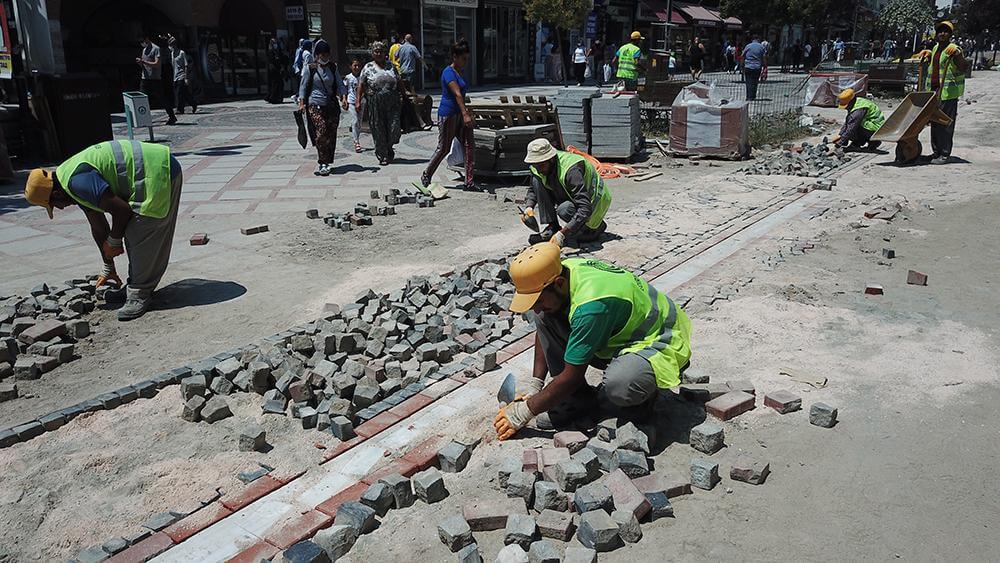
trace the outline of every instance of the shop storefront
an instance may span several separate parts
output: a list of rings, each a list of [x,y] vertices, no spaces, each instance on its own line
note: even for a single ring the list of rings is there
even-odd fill
[[[414,3],[395,0],[372,0],[364,3],[356,2],[338,3],[338,18],[341,30],[337,37],[338,45],[338,53],[343,53],[350,59],[356,56],[365,61],[370,60],[370,45],[375,41],[383,41],[387,43],[393,35],[401,38],[408,33],[418,36],[419,24],[419,12],[414,7]]]
[[[530,80],[532,25],[525,20],[522,4],[515,0],[488,0],[483,3],[478,12],[482,35],[480,39],[479,60],[481,83],[511,83],[524,82]]]
[[[450,48],[456,41],[463,40],[468,42],[470,51],[474,56],[470,58],[469,67],[463,75],[470,84],[476,84],[479,65],[475,55],[478,51],[477,39],[479,35],[477,25],[477,12],[478,0],[423,0],[422,39],[424,63],[423,70],[424,84],[436,84],[444,68],[451,63]]]

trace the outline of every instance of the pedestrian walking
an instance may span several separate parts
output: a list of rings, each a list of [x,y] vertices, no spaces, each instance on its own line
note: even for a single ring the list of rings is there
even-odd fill
[[[812,54],[813,48],[810,41],[806,41],[802,48],[802,55],[805,69],[807,72],[812,65]]]
[[[641,43],[644,39],[639,31],[633,31],[630,35],[630,41],[622,46],[615,52],[615,56],[612,60],[612,65],[617,65],[616,77],[623,86],[625,91],[637,91],[639,72],[645,70],[642,60]]]
[[[588,52],[587,56],[591,58],[592,62],[592,74],[598,87],[604,86],[605,47],[602,40],[598,38],[593,41]]]
[[[152,40],[149,34],[143,34],[141,41],[142,51],[141,56],[136,58],[135,62],[141,66],[140,83],[140,91],[148,96],[151,107],[161,102],[168,117],[166,124],[171,125],[175,124],[177,120],[169,98],[166,94],[162,78],[162,64],[160,48]]]
[[[541,58],[544,68],[544,77],[545,81],[552,82],[554,73],[551,54],[553,49],[554,41],[548,40],[543,43],[541,50]]]
[[[703,71],[705,52],[705,47],[700,41],[698,37],[694,37],[689,48],[690,70],[692,80],[699,81]]]
[[[841,62],[845,48],[845,44],[840,37],[837,37],[833,44],[833,48],[835,52],[835,58],[838,63]]]
[[[324,176],[331,174],[336,144],[337,128],[339,123],[341,107],[346,104],[346,90],[336,64],[331,59],[331,48],[327,41],[321,39],[316,41],[313,53],[314,63],[304,68],[299,88],[299,107],[306,110],[315,133],[314,144],[317,150],[317,167],[314,174]]]
[[[362,99],[367,103],[368,119],[375,146],[375,152],[381,166],[393,162],[395,155],[393,146],[400,141],[401,129],[401,91],[400,78],[394,67],[387,59],[387,48],[383,42],[377,41],[372,44],[371,51],[373,59],[364,66],[360,75],[356,106],[359,112]]]
[[[347,90],[347,102],[349,111],[351,118],[351,124],[350,128],[354,143],[355,152],[359,153],[363,151],[360,141],[362,122],[364,111],[364,102],[362,101],[359,108],[358,101],[362,99],[358,96],[359,79],[362,67],[361,61],[359,57],[353,57],[351,64],[350,71],[345,78],[345,86]]]
[[[734,44],[728,43],[725,50],[726,69],[727,73],[731,73],[736,71],[736,48]]]
[[[269,44],[267,52],[268,92],[265,101],[272,104],[280,104],[283,100],[284,95],[283,90],[284,75],[287,59],[276,38],[271,38]]]
[[[800,65],[801,65],[802,53],[803,52],[802,47],[799,41],[796,41],[792,48],[792,72],[798,72]]]
[[[170,50],[172,65],[174,70],[173,81],[173,85],[178,114],[184,114],[186,105],[190,105],[193,113],[197,112],[197,104],[190,91],[189,66],[186,53],[180,49],[176,37],[171,37],[168,42],[168,46]]]
[[[396,56],[399,62],[399,72],[403,85],[404,90],[409,91],[413,91],[417,71],[419,67],[419,63],[423,60],[420,52],[413,43],[413,38],[412,34],[407,34],[404,38],[404,42],[397,51]]]
[[[573,53],[574,75],[578,86],[582,86],[585,79],[586,68],[587,64],[587,54],[582,40],[578,40],[577,45]]]
[[[743,59],[744,77],[746,88],[746,100],[751,101],[756,100],[759,80],[762,72],[766,65],[766,50],[762,43],[758,41],[758,36],[753,36],[751,42],[744,47],[743,54]]]
[[[565,72],[563,59],[560,46],[558,42],[553,42],[552,50],[550,57],[552,61],[553,71],[553,81],[557,83],[564,84],[565,82]]]
[[[883,58],[888,61],[892,61],[895,46],[893,40],[890,38],[886,38],[883,43]]]
[[[421,178],[422,185],[426,187],[431,183],[433,176],[441,162],[449,153],[455,140],[461,145],[464,157],[465,178],[463,188],[467,191],[480,191],[474,182],[474,141],[473,136],[474,122],[471,112],[465,104],[464,100],[467,89],[467,83],[462,74],[468,63],[470,52],[467,44],[456,43],[451,48],[452,63],[443,70],[440,81],[441,85],[441,99],[438,111],[439,138],[437,146]]]

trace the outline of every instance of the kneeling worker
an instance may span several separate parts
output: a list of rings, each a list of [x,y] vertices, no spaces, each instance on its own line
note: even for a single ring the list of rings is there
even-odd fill
[[[611,203],[611,193],[592,164],[581,156],[556,149],[545,139],[535,139],[529,143],[525,162],[529,164],[532,175],[531,184],[526,197],[526,206],[521,219],[529,228],[536,229],[544,225],[540,233],[529,236],[529,244],[550,241],[562,247],[568,238],[580,242],[590,242],[598,239],[607,227],[604,218]],[[567,224],[560,229],[559,219]]]
[[[848,114],[839,135],[834,137],[833,142],[840,147],[863,148],[866,144],[868,149],[875,150],[881,143],[877,141],[871,141],[871,136],[884,124],[885,118],[882,112],[875,103],[866,98],[857,96],[854,88],[847,88],[838,95],[838,107],[847,110]]]
[[[540,243],[527,249],[515,258],[509,269],[516,291],[509,309],[518,313],[531,311],[536,330],[533,374],[515,401],[501,408],[493,424],[500,440],[509,438],[536,416],[548,413],[535,421],[538,428],[549,429],[561,424],[554,415],[595,390],[586,384],[585,375],[588,365],[603,369],[603,387],[608,400],[616,407],[629,408],[622,415],[640,419],[651,412],[659,390],[679,386],[681,369],[686,367],[691,355],[690,344],[691,324],[685,312],[666,296],[635,275],[610,264],[590,259],[560,259],[560,248],[553,243]]]
[[[24,195],[29,203],[45,207],[51,220],[54,207],[61,209],[73,204],[79,205],[87,217],[104,265],[97,282],[98,288],[113,281],[120,287],[122,283],[115,267],[114,258],[127,252],[128,262],[128,281],[125,304],[117,313],[118,319],[124,321],[140,317],[149,309],[152,293],[164,274],[169,260],[182,186],[182,167],[164,145],[134,141],[109,141],[96,144],[71,157],[52,171],[36,169],[29,174]],[[107,220],[104,213],[111,214],[111,225]]]

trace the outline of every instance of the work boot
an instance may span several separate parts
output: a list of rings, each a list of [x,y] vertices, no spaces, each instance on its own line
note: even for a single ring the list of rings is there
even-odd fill
[[[166,125],[173,125],[177,123],[177,118],[174,116],[172,116],[167,120]]]
[[[105,291],[104,295],[104,299],[106,303],[114,304],[119,303],[124,303],[126,300],[126,292],[125,288],[110,288]]]
[[[869,150],[876,151],[881,144],[881,141],[869,141],[867,146]]]
[[[421,176],[420,181],[422,186],[426,188],[430,185],[431,181],[431,177],[427,175],[426,171],[421,174]]]
[[[149,308],[151,300],[149,296],[134,295],[130,295],[125,303],[117,312],[117,317],[119,321],[128,321],[136,319],[145,314]]]
[[[535,426],[540,430],[546,431],[569,427],[576,420],[595,413],[598,405],[597,390],[585,383],[567,399],[552,409],[535,417]]]
[[[943,165],[948,163],[949,162],[949,158],[950,157],[941,155],[941,156],[936,157],[931,160],[931,164],[938,165]]]

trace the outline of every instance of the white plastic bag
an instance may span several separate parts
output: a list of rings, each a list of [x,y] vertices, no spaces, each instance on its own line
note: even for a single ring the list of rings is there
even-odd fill
[[[461,143],[456,137],[452,143],[451,149],[446,159],[448,166],[458,166],[464,164],[464,151]]]
[[[614,75],[614,69],[610,63],[606,63],[603,70],[604,74],[604,79],[605,83],[611,82]]]
[[[588,79],[592,77],[592,65],[589,61],[585,67],[584,78]]]

